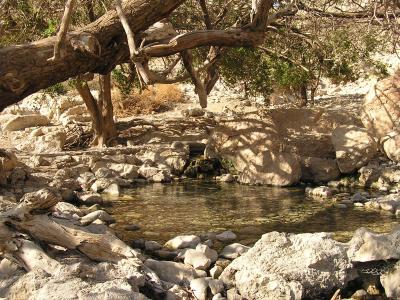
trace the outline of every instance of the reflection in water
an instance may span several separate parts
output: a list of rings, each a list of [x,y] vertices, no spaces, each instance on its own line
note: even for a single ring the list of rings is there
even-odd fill
[[[163,242],[177,235],[184,234],[197,234],[227,230],[231,230],[238,234],[240,243],[250,244],[256,241],[264,233],[272,231],[279,231],[299,233],[304,232],[317,232],[321,231],[334,232],[336,237],[340,240],[345,240],[350,238],[354,230],[362,226],[378,231],[389,231],[397,222],[393,216],[367,211],[357,208],[351,208],[343,209],[335,207],[328,201],[324,203],[306,198],[302,188],[280,188],[257,186],[249,186],[199,181],[186,181],[168,185],[158,184],[138,186],[134,189],[125,190],[123,196],[113,201],[111,211],[117,220],[117,231],[123,239],[128,240],[138,238],[151,239]],[[123,227],[130,224],[137,224],[142,228],[135,232],[124,231]]]

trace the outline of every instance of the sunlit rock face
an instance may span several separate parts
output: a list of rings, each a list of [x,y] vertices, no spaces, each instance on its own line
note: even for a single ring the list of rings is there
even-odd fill
[[[263,114],[252,114],[245,117],[220,122],[213,132],[206,147],[205,154],[207,158],[217,157],[229,161],[242,176],[238,179],[243,183],[276,185],[283,186],[295,184],[300,180],[315,182],[322,182],[336,179],[340,174],[336,161],[336,155],[334,146],[331,140],[332,131],[340,125],[362,125],[351,113],[317,109],[272,109]]]
[[[369,92],[366,96],[363,106],[362,115],[362,121],[364,125],[373,135],[379,139],[384,137],[393,131],[398,131],[400,124],[400,69],[395,74],[378,82]]]
[[[368,163],[377,153],[377,144],[372,136],[368,133],[366,129],[351,125],[349,126],[341,126],[336,128],[332,134],[332,142],[335,148],[336,158],[340,171],[345,174],[352,173]]]
[[[345,286],[347,282],[355,278],[355,271],[346,253],[347,245],[332,240],[327,233],[293,235],[285,233],[272,232],[265,235],[246,253],[232,262],[224,271],[220,277],[228,286],[235,286],[243,298],[250,299],[301,299],[305,297],[317,298],[325,294],[329,295],[334,288]]]

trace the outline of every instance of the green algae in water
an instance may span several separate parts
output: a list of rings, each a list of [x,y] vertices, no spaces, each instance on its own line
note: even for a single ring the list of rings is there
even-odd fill
[[[304,189],[299,187],[287,188],[281,188],[258,186],[251,186],[191,180],[178,183],[141,185],[133,189],[123,190],[124,194],[119,198],[112,200],[111,212],[117,220],[116,230],[120,237],[127,241],[140,238],[164,242],[175,236],[183,234],[201,234],[226,230],[231,230],[238,234],[238,243],[251,244],[258,240],[262,234],[273,231],[298,233],[311,232],[332,232],[337,240],[348,241],[358,227],[367,227],[378,232],[388,232],[398,223],[394,216],[375,211],[368,211],[363,209],[350,207],[346,209],[336,207],[329,201],[324,202],[313,200],[305,196]],[[140,226],[140,230],[133,232],[125,231],[124,227],[131,224],[136,224]]]

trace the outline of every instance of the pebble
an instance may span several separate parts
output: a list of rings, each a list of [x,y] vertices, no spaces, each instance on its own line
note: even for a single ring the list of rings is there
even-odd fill
[[[229,259],[235,259],[237,258],[248,251],[251,248],[238,243],[234,243],[225,247],[224,248],[220,254],[221,257]]]
[[[176,250],[176,249],[191,248],[195,248],[201,241],[201,240],[198,236],[194,235],[181,235],[183,236],[178,236],[166,242],[165,247],[168,248]]]
[[[135,224],[130,224],[132,225],[126,225],[124,228],[125,230],[130,231],[136,231],[141,229],[141,227],[140,226]]]
[[[81,224],[86,225],[87,225],[93,222],[97,219],[98,219],[106,223],[114,223],[115,221],[115,219],[110,215],[106,212],[102,210],[98,210],[90,213],[81,218]]]
[[[191,288],[196,299],[201,300],[206,300],[207,298],[208,282],[206,278],[198,278],[196,279],[195,279],[190,282],[190,288]]]
[[[145,249],[148,251],[154,251],[159,250],[163,247],[157,242],[155,241],[146,241],[145,244]]]
[[[225,242],[235,240],[237,237],[237,235],[231,231],[225,231],[221,233],[216,235],[216,239],[222,242]]]

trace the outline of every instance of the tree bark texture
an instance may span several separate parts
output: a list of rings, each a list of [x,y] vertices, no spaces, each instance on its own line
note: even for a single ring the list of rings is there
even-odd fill
[[[88,72],[94,73],[107,74],[119,63],[128,59],[129,52],[125,42],[126,37],[119,18],[116,11],[112,10],[80,30],[68,33],[62,60],[48,61],[53,55],[56,37],[52,37],[27,44],[8,47],[0,49],[0,111],[9,105],[16,103],[25,97],[44,88]],[[146,29],[151,25],[167,16],[185,0],[132,0],[125,2],[124,9],[127,19],[133,32],[137,33]]]

